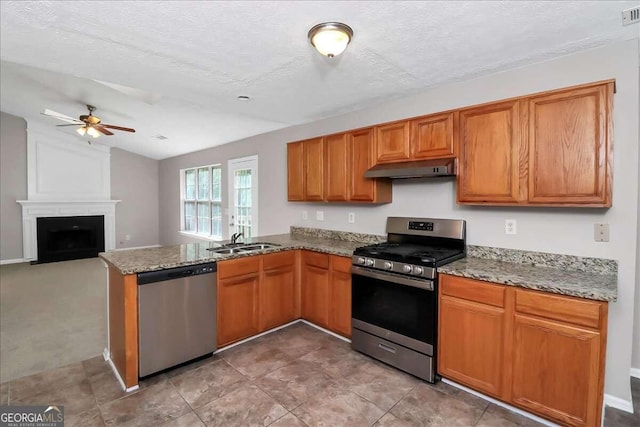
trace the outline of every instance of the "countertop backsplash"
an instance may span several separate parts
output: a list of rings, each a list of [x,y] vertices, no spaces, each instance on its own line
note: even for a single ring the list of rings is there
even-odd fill
[[[528,251],[512,249],[467,245],[467,256],[469,257],[486,259],[505,262],[552,268],[598,274],[617,274],[618,264],[616,260],[566,255],[549,253]]]

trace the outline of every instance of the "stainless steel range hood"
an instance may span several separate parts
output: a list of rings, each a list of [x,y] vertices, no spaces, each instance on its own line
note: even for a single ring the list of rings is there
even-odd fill
[[[456,176],[456,158],[446,158],[440,159],[416,161],[376,165],[365,172],[364,176],[367,178],[388,178],[397,179],[420,178],[424,178],[448,176]]]

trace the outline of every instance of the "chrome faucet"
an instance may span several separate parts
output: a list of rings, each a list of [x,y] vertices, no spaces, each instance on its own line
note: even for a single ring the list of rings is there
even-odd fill
[[[232,244],[236,244],[238,239],[242,236],[244,236],[244,234],[242,233],[234,233],[231,237],[231,242]]]

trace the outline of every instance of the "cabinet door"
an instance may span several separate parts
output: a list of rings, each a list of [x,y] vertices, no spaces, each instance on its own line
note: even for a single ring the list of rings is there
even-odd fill
[[[217,307],[217,329],[218,333],[217,342],[220,347],[256,334],[259,330],[258,319],[258,290],[259,276],[256,272],[255,273],[218,280],[217,289],[218,302]]]
[[[528,199],[530,203],[555,204],[572,204],[611,207],[611,157],[610,148],[611,114],[613,83],[602,85],[553,93],[529,99],[529,164]]]
[[[412,159],[425,159],[452,156],[454,155],[454,113],[437,114],[419,118],[411,121],[411,155]]]
[[[304,159],[303,142],[295,142],[287,144],[287,177],[288,199],[290,201],[303,201],[305,196],[304,193],[304,179],[305,175],[304,170]]]
[[[460,145],[457,193],[459,203],[480,203],[513,204],[525,199],[520,193],[520,178],[525,176],[526,163],[521,165],[520,156],[525,154],[522,149],[520,105],[517,100],[462,110],[459,115],[459,131]]]
[[[295,266],[293,265],[263,271],[262,280],[260,286],[260,332],[292,321],[296,318],[295,313]]]
[[[304,141],[304,150],[305,196],[305,200],[314,201],[322,201],[324,197],[324,186],[323,182],[324,166],[324,148],[323,138],[317,138]]]
[[[516,314],[514,324],[514,341],[512,398],[514,404],[542,415],[565,425],[582,426],[595,426],[600,424],[599,409],[602,402],[598,391],[601,387],[598,383],[600,365],[601,343],[601,336],[598,332],[551,321]]]
[[[330,279],[330,290],[331,288],[330,303],[331,308],[329,324],[330,329],[346,337],[351,337],[351,331],[351,258],[336,256],[331,256],[330,261],[331,274]]]
[[[350,172],[350,201],[365,202],[387,203],[391,201],[391,181],[384,179],[377,180],[364,177],[364,173],[374,165],[374,134],[373,127],[352,132],[348,135],[349,141],[351,171]]]
[[[328,201],[348,201],[349,178],[349,174],[350,152],[346,134],[338,134],[325,137],[325,151],[326,155],[325,172],[325,199]]]
[[[410,127],[408,121],[402,121],[388,124],[376,127],[376,140],[375,144],[376,150],[376,164],[390,163],[410,160]]]
[[[505,309],[442,295],[440,300],[438,354],[438,371],[441,375],[459,382],[481,392],[496,397],[500,397],[504,394],[502,389],[504,366],[504,343]]]
[[[303,317],[311,322],[323,327],[329,328],[329,270],[312,265],[304,264],[302,274],[302,298],[303,296],[302,307]]]

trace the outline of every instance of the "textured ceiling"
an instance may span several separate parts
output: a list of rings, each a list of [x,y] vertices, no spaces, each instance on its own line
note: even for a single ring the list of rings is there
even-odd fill
[[[98,141],[146,156],[159,159],[214,146],[269,131],[350,112],[456,80],[502,70],[637,36],[639,25],[621,26],[621,10],[638,5],[636,1],[425,1],[293,2],[121,1],[2,1],[0,13],[0,106],[2,111],[40,122],[79,139],[72,128],[54,128],[59,122],[38,114],[46,108],[75,117],[86,112],[85,103],[98,107],[96,114],[106,123],[137,128],[136,134],[118,133]],[[343,55],[333,59],[322,57],[309,44],[306,37],[310,27],[324,21],[341,21],[353,27],[355,37]],[[237,102],[238,94],[251,96],[250,102]],[[154,137],[159,134],[169,137],[164,142]]]

